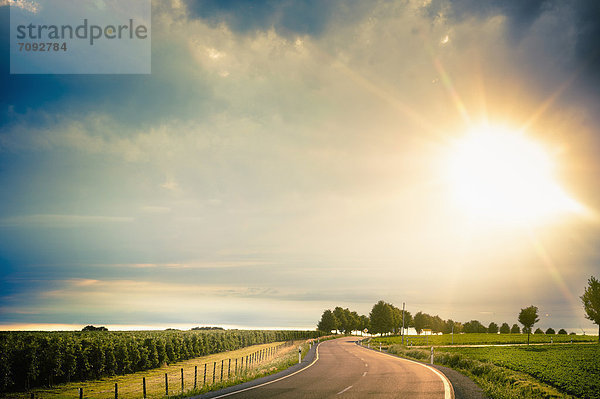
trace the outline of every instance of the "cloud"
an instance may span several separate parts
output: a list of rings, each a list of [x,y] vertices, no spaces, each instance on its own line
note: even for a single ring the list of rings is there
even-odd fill
[[[32,13],[38,13],[40,5],[36,1],[20,0],[0,0],[0,7],[7,6],[19,8],[28,11]]]
[[[350,9],[362,11],[366,8],[363,2],[353,0],[349,1],[342,1],[334,0],[325,2],[314,0],[290,1],[262,0],[249,2],[242,0],[187,0],[186,4],[191,15],[209,21],[214,24],[224,23],[235,32],[243,34],[273,29],[280,35],[287,37],[298,35],[306,35],[319,36],[325,33],[332,19],[336,19],[340,14],[344,14],[348,23],[353,22],[353,15],[347,12]]]
[[[86,215],[52,214],[37,214],[33,215],[29,215],[17,216],[0,219],[0,227],[6,227],[17,226],[43,228],[46,227],[69,227],[93,224],[116,223],[129,223],[135,220],[131,217],[106,216]]]

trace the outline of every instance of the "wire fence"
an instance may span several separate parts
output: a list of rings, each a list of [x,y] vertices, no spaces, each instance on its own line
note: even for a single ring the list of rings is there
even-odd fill
[[[260,349],[244,356],[225,358],[215,361],[203,363],[189,367],[183,367],[176,371],[172,371],[159,375],[146,376],[140,378],[139,384],[128,382],[124,384],[115,383],[113,388],[98,390],[81,387],[70,397],[82,399],[87,398],[145,398],[160,398],[180,395],[196,391],[207,391],[219,388],[229,382],[242,379],[274,359],[284,349],[293,345],[293,340],[278,345]],[[31,393],[31,399],[41,397]]]

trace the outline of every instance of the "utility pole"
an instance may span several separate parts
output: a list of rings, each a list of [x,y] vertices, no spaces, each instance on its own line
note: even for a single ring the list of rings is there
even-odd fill
[[[405,308],[405,304],[403,301],[402,318],[402,345],[404,345],[404,316]]]

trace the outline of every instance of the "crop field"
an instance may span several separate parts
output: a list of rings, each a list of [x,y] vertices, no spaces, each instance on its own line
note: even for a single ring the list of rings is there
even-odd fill
[[[527,334],[498,334],[476,333],[468,333],[466,334],[454,334],[454,337],[450,334],[425,336],[426,335],[409,335],[405,336],[405,344],[415,346],[421,346],[428,345],[432,346],[451,345],[510,344],[527,344]],[[588,335],[562,335],[530,334],[530,343],[563,343],[598,342],[598,336]],[[402,336],[374,337],[371,342],[377,343],[381,342],[384,345],[401,344],[402,340]]]
[[[58,399],[77,398],[81,387],[85,398],[96,399],[115,399],[115,383],[118,388],[118,396],[125,398],[142,398],[144,381],[146,386],[146,398],[165,398],[167,389],[170,396],[185,395],[193,395],[236,384],[279,371],[298,361],[296,348],[301,344],[304,354],[308,348],[306,341],[289,341],[285,343],[275,343],[256,345],[233,351],[223,352],[163,366],[159,368],[120,376],[114,376],[90,381],[61,384],[51,388],[47,387],[33,389],[27,392],[12,392],[1,396],[10,399],[29,399],[32,394],[39,399],[49,398]],[[165,373],[168,382],[168,386],[165,382]]]
[[[61,383],[80,382],[115,376],[121,376],[137,372],[165,367],[184,361],[214,354],[241,349],[246,347],[294,340],[314,338],[320,334],[314,331],[264,331],[229,330],[225,331],[182,331],[90,332],[0,332],[0,393],[6,392],[23,391],[38,387],[51,387]],[[247,366],[247,359],[239,358],[239,366]],[[273,354],[270,348],[258,348],[266,351],[271,358]],[[267,354],[261,352],[261,360]]]
[[[544,383],[552,386],[563,392],[582,398],[600,398],[600,344],[586,344],[584,345],[559,345],[553,346],[549,345],[529,347],[491,347],[469,348],[444,348],[443,352],[457,353],[469,358],[525,373]]]
[[[484,390],[488,397],[495,399],[530,398],[547,398],[570,397],[600,399],[600,344],[578,344],[541,345],[529,346],[439,347],[435,350],[435,363],[454,368],[473,378]],[[388,352],[402,356],[428,362],[430,357],[430,350],[422,348],[412,348],[400,345],[393,345],[388,348]]]

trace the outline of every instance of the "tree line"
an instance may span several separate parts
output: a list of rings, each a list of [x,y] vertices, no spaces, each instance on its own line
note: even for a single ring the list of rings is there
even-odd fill
[[[419,311],[414,316],[409,312],[381,300],[373,306],[369,316],[361,315],[347,308],[337,307],[332,311],[328,309],[324,311],[317,325],[318,330],[328,333],[334,330],[347,334],[356,331],[366,331],[372,334],[391,334],[404,333],[404,328],[413,327],[419,335],[426,329],[434,333],[489,333],[518,334],[522,332],[528,334],[528,344],[530,334],[555,334],[554,328],[548,328],[545,332],[538,327],[533,333],[533,327],[539,320],[537,307],[533,305],[522,309],[518,316],[518,320],[523,326],[522,330],[516,323],[511,326],[505,322],[499,325],[492,321],[487,327],[477,320],[473,320],[463,323],[457,322],[451,319],[445,320],[437,315],[433,316]],[[584,307],[585,317],[598,325],[599,331],[598,339],[600,344],[600,281],[593,276],[588,279],[588,284],[580,298]],[[560,329],[557,334],[567,334],[566,330]]]
[[[486,326],[477,320],[472,320],[462,323],[451,319],[445,320],[437,315],[432,315],[419,311],[414,316],[408,311],[399,308],[390,303],[381,300],[373,306],[369,316],[359,315],[355,311],[351,311],[347,308],[336,307],[333,311],[328,309],[324,311],[317,326],[318,330],[328,333],[335,330],[347,334],[358,331],[366,331],[371,334],[401,334],[403,325],[405,330],[410,327],[414,328],[419,335],[425,330],[435,334],[440,333],[446,334],[453,333],[495,333],[510,334],[531,333],[533,325],[538,321],[537,314],[537,307],[531,307],[520,310],[519,320],[523,325],[523,329],[517,324],[510,325],[504,321],[500,326],[493,321]],[[538,328],[534,333],[556,334],[554,329],[548,328],[545,332]],[[567,334],[566,330],[560,329],[557,334]],[[535,314],[533,323],[531,323],[531,311]]]
[[[179,361],[258,344],[299,339],[316,338],[321,334],[317,331],[277,331],[217,330],[205,331],[150,331],[128,332],[119,331],[51,332],[0,332],[0,392],[32,388],[38,386],[50,386],[59,382],[81,381],[119,374],[125,374],[154,368]]]

